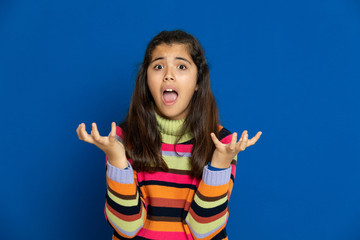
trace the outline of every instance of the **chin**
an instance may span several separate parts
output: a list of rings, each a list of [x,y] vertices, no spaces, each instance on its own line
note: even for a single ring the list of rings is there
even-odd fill
[[[167,119],[172,120],[176,120],[181,119],[179,118],[181,114],[172,113],[166,112],[157,112],[159,115]]]
[[[178,115],[174,114],[168,114],[164,113],[166,114],[162,113],[161,115],[166,118],[171,120],[175,120],[176,119]]]
[[[155,111],[161,116],[168,119],[172,120],[176,120],[185,119],[187,115],[186,111],[188,110],[184,109],[182,110],[176,109],[173,108],[179,108],[174,106],[169,108],[168,106],[163,107],[162,105],[160,109],[157,105]],[[171,109],[172,108],[174,109]]]

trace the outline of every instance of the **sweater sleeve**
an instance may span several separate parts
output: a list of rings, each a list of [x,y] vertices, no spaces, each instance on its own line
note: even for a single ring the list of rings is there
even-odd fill
[[[137,174],[129,162],[129,168],[121,169],[113,166],[107,161],[106,181],[107,183],[107,190],[105,198],[105,216],[109,223],[116,232],[119,235],[126,238],[130,238],[135,236],[143,226],[146,218],[146,206],[137,183]],[[121,129],[118,126],[117,131],[117,137],[119,141],[121,141],[122,133]]]
[[[185,220],[189,227],[195,239],[211,239],[218,234],[225,228],[229,214],[228,204],[232,189],[236,170],[236,161],[237,157],[235,156],[229,168],[221,170],[215,171],[209,169],[209,165],[204,167],[202,179],[194,196],[194,198]],[[226,136],[220,141],[225,144],[230,143],[231,139],[231,135],[229,131]]]

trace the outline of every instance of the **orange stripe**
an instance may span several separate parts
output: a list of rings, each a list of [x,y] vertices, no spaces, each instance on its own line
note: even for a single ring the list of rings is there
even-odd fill
[[[137,188],[136,187],[135,182],[134,182],[131,184],[124,184],[116,182],[112,180],[108,177],[106,177],[108,186],[113,190],[123,195],[136,195]]]
[[[157,221],[153,221],[149,219],[147,219],[143,228],[153,231],[172,232],[183,232],[184,230],[184,224],[181,222],[171,222]],[[186,228],[185,229],[185,233],[190,233],[190,230]]]
[[[229,185],[228,195],[228,199],[230,199],[230,197],[233,187],[233,182],[234,181],[230,180]]]
[[[117,238],[114,234],[112,237],[112,240],[119,240],[121,239]]]
[[[219,229],[209,236],[208,237],[201,239],[204,240],[210,240],[220,232],[222,231],[225,226],[225,225]]]
[[[146,186],[142,186],[141,189],[142,192],[147,192],[147,195],[157,198],[172,199],[183,199],[189,201],[187,202],[191,202],[193,197],[194,197],[195,191],[191,189],[187,188],[177,188],[164,186],[154,185],[150,185]]]
[[[199,185],[198,190],[202,195],[209,197],[214,197],[219,196],[227,192],[228,192],[229,188],[229,183],[227,183],[223,185],[216,186],[212,186],[206,185],[202,180]]]

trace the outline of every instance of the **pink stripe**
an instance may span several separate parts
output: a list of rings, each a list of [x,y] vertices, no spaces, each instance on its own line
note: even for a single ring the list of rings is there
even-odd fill
[[[129,158],[127,158],[127,159],[132,166],[133,164],[133,160]]]
[[[191,144],[182,145],[178,144],[176,147],[177,152],[189,152],[190,154],[192,146]],[[162,151],[174,151],[174,144],[168,144],[162,143]]]
[[[186,240],[193,240],[193,238],[191,234],[187,234],[184,232],[168,232],[154,231],[142,228],[137,235],[145,238],[154,239],[167,239]]]
[[[146,172],[140,172],[142,173],[138,173],[138,181],[141,182],[145,180],[145,181],[149,181],[151,180],[169,182],[183,184],[193,184],[197,186],[199,185],[200,181],[199,179],[193,178],[187,175],[182,175],[170,173],[162,172],[156,172],[152,173]]]
[[[232,134],[230,135],[229,135],[222,139],[221,142],[224,144],[229,144],[230,143],[232,138]]]
[[[234,177],[235,176],[236,170],[236,166],[234,164],[230,164],[232,165],[231,173]]]
[[[187,145],[179,144],[176,146],[176,150],[179,152],[191,152],[192,146],[191,144],[185,144]],[[162,143],[162,150],[165,151],[174,151],[174,144],[168,144]],[[118,126],[116,128],[116,133],[122,140],[124,136],[124,133],[122,129]],[[222,143],[226,144],[230,143],[232,138],[232,133],[221,140]]]
[[[116,128],[116,135],[117,135],[122,139],[123,139],[124,133],[122,129],[118,126]]]

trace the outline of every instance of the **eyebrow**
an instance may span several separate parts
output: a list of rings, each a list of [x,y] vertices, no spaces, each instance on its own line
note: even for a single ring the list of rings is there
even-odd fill
[[[176,60],[182,60],[187,62],[191,65],[193,64],[188,60],[186,58],[180,57],[175,57]],[[154,62],[158,60],[162,60],[166,58],[162,57],[159,57],[157,58],[156,58],[150,62],[150,63]]]

